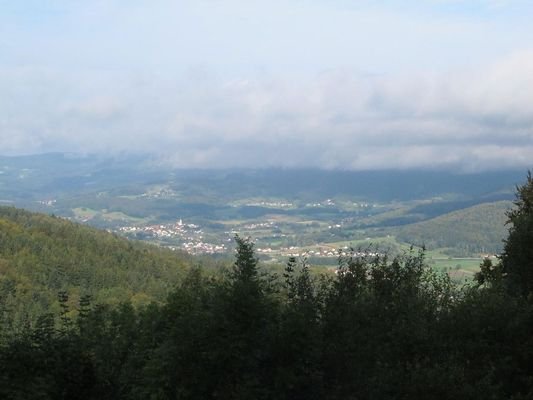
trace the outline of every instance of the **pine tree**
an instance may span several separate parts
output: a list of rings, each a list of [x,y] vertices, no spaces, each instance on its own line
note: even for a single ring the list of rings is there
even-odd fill
[[[517,207],[508,213],[508,222],[511,226],[509,230],[509,236],[505,242],[504,251],[501,258],[502,267],[508,289],[512,292],[522,296],[527,297],[533,294],[533,177],[529,171],[525,185],[517,187],[515,206]]]
[[[254,254],[253,248],[254,244],[250,239],[244,239],[236,235],[235,239],[237,247],[236,250],[236,259],[233,268],[233,280],[236,282],[251,282],[257,280],[257,267],[258,261]]]

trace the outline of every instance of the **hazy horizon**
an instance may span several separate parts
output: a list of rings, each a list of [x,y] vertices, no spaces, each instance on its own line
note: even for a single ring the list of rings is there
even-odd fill
[[[48,1],[0,2],[0,155],[63,152],[112,155],[146,154],[180,168],[263,168],[274,167],[361,170],[406,169],[438,169],[464,171],[531,168],[533,164],[533,125],[533,3],[523,0],[455,0],[358,2],[305,0],[293,2],[229,1],[203,0],[198,1],[120,2],[115,0],[86,2]]]

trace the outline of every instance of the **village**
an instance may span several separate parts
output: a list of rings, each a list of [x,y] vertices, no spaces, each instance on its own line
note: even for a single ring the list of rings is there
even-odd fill
[[[176,223],[170,224],[163,224],[144,226],[128,226],[120,227],[116,232],[122,235],[131,238],[160,242],[161,245],[175,250],[180,249],[185,251],[190,254],[208,254],[225,253],[227,249],[225,244],[218,244],[208,243],[203,241],[203,231],[198,225],[190,223],[186,224],[180,218]]]
[[[157,243],[162,246],[177,250],[183,250],[192,255],[207,254],[221,254],[231,252],[233,248],[233,237],[240,231],[234,230],[224,232],[226,238],[220,239],[217,244],[212,241],[206,241],[204,230],[199,225],[191,223],[185,223],[181,218],[174,223],[168,224],[159,224],[144,226],[125,226],[118,228],[115,232],[123,236],[133,239],[138,239]],[[338,257],[340,252],[332,247],[318,244],[305,248],[294,246],[274,248],[257,246],[256,251],[258,255],[273,256],[275,255],[287,257]],[[277,228],[273,222],[268,221],[243,225],[243,229],[247,230]]]

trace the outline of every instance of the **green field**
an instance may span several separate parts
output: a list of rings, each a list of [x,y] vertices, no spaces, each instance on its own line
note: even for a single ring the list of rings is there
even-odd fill
[[[440,259],[430,259],[430,265],[439,270],[447,272],[450,276],[456,280],[471,279],[475,273],[479,271],[480,264],[484,260],[481,258],[450,258]]]

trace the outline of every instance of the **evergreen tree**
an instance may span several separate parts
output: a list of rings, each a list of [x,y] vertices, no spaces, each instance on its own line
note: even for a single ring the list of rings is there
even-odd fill
[[[217,378],[219,383],[215,393],[217,397],[229,399],[246,398],[263,398],[264,379],[269,379],[270,372],[268,368],[270,363],[272,335],[271,317],[277,309],[268,294],[267,283],[260,276],[258,272],[258,262],[253,250],[254,243],[249,239],[243,239],[236,235],[236,258],[227,285],[223,286],[215,304],[216,316],[214,328],[218,331],[218,336],[211,338],[217,347],[216,351],[215,364],[218,368]]]
[[[295,257],[291,257],[286,265],[284,273],[285,283],[285,288],[287,292],[286,302],[281,313],[280,327],[274,352],[276,360],[274,372],[274,383],[272,387],[277,399],[323,399],[322,386],[321,357],[322,337],[320,319],[320,301],[305,258],[297,261]]]
[[[235,283],[249,283],[254,282],[257,278],[257,267],[258,261],[253,250],[254,243],[249,239],[244,239],[236,235],[235,239],[237,247],[236,250],[236,259],[234,263],[232,277]]]
[[[517,187],[516,199],[515,202],[516,208],[508,213],[508,224],[510,224],[509,235],[505,242],[504,251],[501,258],[504,276],[508,287],[511,292],[527,297],[533,294],[533,177],[529,171],[525,185]]]

